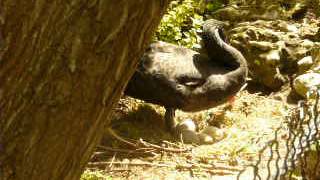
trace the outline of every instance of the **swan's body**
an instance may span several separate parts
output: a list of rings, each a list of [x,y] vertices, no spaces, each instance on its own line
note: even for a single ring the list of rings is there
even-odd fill
[[[207,54],[203,54],[186,48],[163,42],[158,42],[151,44],[150,48],[145,52],[137,69],[132,78],[129,82],[125,91],[125,94],[148,102],[164,106],[167,110],[167,116],[174,113],[174,109],[180,109],[184,111],[198,111],[207,109],[222,104],[237,93],[244,84],[247,76],[248,71],[246,62],[243,56],[238,50],[227,44],[220,38],[221,28],[221,22],[213,20],[209,20],[204,23],[202,37]],[[173,122],[167,122],[168,126],[172,129],[175,123]]]

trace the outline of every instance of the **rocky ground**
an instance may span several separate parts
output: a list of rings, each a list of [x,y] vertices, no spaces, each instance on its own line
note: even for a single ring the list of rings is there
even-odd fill
[[[319,14],[320,3],[316,0],[298,0],[289,1],[278,0],[278,2],[253,0],[242,4],[228,6],[208,15],[208,18],[214,18],[226,22],[226,27],[225,27],[230,44],[240,50],[247,59],[252,80],[274,91],[278,91],[285,83],[293,83],[296,91],[302,96],[305,96],[307,86],[316,85],[320,85],[318,78],[320,71],[320,23]]]

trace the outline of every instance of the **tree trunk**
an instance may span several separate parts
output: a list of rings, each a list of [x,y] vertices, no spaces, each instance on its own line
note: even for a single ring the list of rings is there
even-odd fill
[[[170,0],[53,0],[0,0],[0,166],[0,179],[42,180],[51,179],[78,179],[96,145],[100,139],[113,106],[118,100],[128,80],[133,73],[138,60],[142,54],[160,20],[162,13]]]

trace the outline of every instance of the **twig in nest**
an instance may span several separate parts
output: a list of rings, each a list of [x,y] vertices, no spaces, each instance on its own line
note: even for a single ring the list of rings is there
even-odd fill
[[[115,153],[112,158],[111,163],[109,165],[109,169],[112,169],[113,162],[115,161],[116,153]]]
[[[97,147],[103,150],[114,152],[120,153],[133,154],[150,154],[154,156],[158,155],[154,152],[156,150],[152,148],[141,148],[132,150],[122,149],[114,148],[103,146],[102,147],[101,145]]]
[[[198,167],[208,169],[222,170],[233,171],[237,171],[237,172],[241,170],[241,168],[232,166],[226,165],[220,163],[220,165],[214,164],[208,164],[198,163],[187,160],[188,163],[191,164],[192,164]]]
[[[110,169],[103,171],[107,173],[118,172],[130,172],[133,170],[127,169]]]
[[[108,128],[107,130],[110,135],[111,135],[118,140],[127,144],[133,147],[137,147],[136,144],[133,143],[126,140],[113,131],[111,128]]]
[[[141,151],[143,150],[137,149],[133,150],[121,149],[108,147],[99,145],[98,148],[100,148],[104,150],[109,151],[123,153],[133,154],[138,153],[145,153],[144,151],[146,150]]]
[[[91,163],[88,163],[88,168],[99,167],[107,166],[111,164],[116,165],[125,166],[123,165],[130,166],[141,166],[154,167],[158,167],[173,168],[181,170],[193,170],[198,167],[198,171],[204,171],[211,174],[224,175],[232,174],[234,173],[229,171],[223,170],[218,170],[212,169],[215,167],[213,166],[208,167],[195,164],[173,164],[171,165],[169,164],[144,162],[95,162]]]
[[[146,147],[151,147],[161,151],[170,152],[178,153],[182,153],[190,151],[189,149],[185,148],[181,149],[183,148],[173,148],[161,147],[161,146],[149,143],[141,139],[139,140],[140,144],[141,144]]]
[[[108,152],[102,152],[96,151],[98,152],[94,152],[93,155],[97,155],[106,154]]]
[[[154,149],[159,150],[163,152],[169,152],[180,153],[187,152],[190,150],[186,148],[173,148],[161,147],[161,146],[149,143],[141,139],[140,139],[138,144],[131,142],[127,140],[126,140],[113,131],[111,128],[109,128],[107,129],[110,135],[111,135],[118,140],[135,148],[140,151],[141,150],[147,150],[150,152],[154,151]],[[123,152],[124,152],[124,150],[120,150]]]
[[[119,172],[129,172],[133,171],[130,169],[106,169],[102,172],[106,173]],[[98,171],[99,169],[100,168],[92,167],[88,167],[85,169],[93,171]]]
[[[167,144],[173,146],[177,148],[181,148],[179,145],[165,140],[163,140],[162,143]]]
[[[130,163],[124,162],[91,162],[93,163],[88,163],[88,166],[91,167],[97,167],[109,165],[112,163],[114,165],[118,165],[135,166],[140,166],[157,167],[174,167],[166,164],[159,164],[147,162],[128,162]]]

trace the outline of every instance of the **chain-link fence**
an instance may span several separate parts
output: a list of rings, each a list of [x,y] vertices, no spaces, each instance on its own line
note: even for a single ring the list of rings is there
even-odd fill
[[[259,157],[255,164],[248,167],[239,173],[237,179],[247,179],[249,173],[254,180],[259,179],[259,180],[270,179],[280,180],[287,179],[320,180],[320,131],[319,105],[320,89],[308,92],[308,95],[314,99],[307,102],[301,101],[298,103],[298,107],[286,118],[286,123],[275,131],[274,137],[259,153]]]

